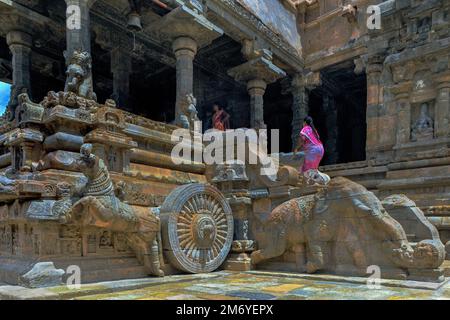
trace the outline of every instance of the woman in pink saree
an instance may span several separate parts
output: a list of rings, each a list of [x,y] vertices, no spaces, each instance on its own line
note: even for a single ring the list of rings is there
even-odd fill
[[[213,107],[214,115],[213,113],[212,122],[213,128],[220,131],[225,131],[229,129],[230,127],[229,123],[230,115],[226,112],[223,109],[218,103],[215,103]]]
[[[304,126],[300,133],[300,136],[298,140],[297,146],[294,151],[294,154],[301,150],[303,151],[304,155],[304,161],[303,166],[300,171],[303,173],[313,169],[318,170],[321,161],[324,155],[324,149],[318,133],[314,125],[312,117],[307,116],[304,121]]]

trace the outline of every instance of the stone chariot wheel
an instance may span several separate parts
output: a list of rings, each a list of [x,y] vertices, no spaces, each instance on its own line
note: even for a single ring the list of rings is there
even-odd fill
[[[162,240],[165,253],[172,265],[179,270],[190,273],[207,273],[216,270],[225,260],[230,250],[233,239],[233,218],[231,209],[225,197],[214,186],[201,184],[191,184],[177,187],[166,199],[161,208]]]

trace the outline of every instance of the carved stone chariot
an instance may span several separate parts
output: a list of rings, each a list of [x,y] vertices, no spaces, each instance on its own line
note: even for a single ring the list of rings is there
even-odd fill
[[[319,272],[358,276],[364,275],[369,265],[380,265],[384,277],[439,282],[444,280],[442,268],[445,250],[437,232],[413,202],[400,194],[381,201],[374,194],[355,182],[342,178],[333,178],[327,185],[303,184],[296,169],[286,166],[280,168],[275,176],[261,175],[261,166],[244,162],[227,163],[210,168],[201,163],[174,165],[168,151],[174,146],[170,135],[178,127],[149,120],[121,110],[110,99],[104,104],[98,103],[92,89],[89,55],[77,52],[70,61],[67,84],[64,92],[50,92],[40,104],[32,103],[26,94],[19,95],[14,123],[5,120],[1,127],[2,154],[0,158],[2,173],[0,177],[0,281],[15,284],[21,282],[24,275],[38,275],[40,263],[44,263],[48,274],[50,266],[64,270],[71,265],[80,265],[83,282],[142,277],[146,275],[163,276],[182,272],[195,273],[212,272],[220,268],[239,270],[263,269],[314,273]],[[190,95],[186,99],[186,127],[196,120],[195,99]],[[53,272],[63,280],[64,272]]]

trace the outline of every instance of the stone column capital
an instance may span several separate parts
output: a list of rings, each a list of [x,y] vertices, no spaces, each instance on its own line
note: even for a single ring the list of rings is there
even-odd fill
[[[292,89],[301,89],[306,88],[311,90],[321,85],[322,83],[320,72],[309,72],[309,73],[302,74],[304,73],[299,73],[295,74],[292,78],[291,85]]]
[[[86,7],[91,8],[96,1],[97,0],[65,0],[67,6],[71,5],[88,6]]]
[[[37,33],[42,32],[44,23],[36,20],[36,18],[33,19],[18,13],[14,12],[2,12],[0,15],[0,21],[2,21],[0,28],[1,31],[7,34],[11,32],[20,32],[28,34],[30,37]]]
[[[243,64],[228,70],[228,74],[232,77],[237,81],[247,83],[252,80],[259,79],[263,80],[267,84],[275,82],[279,79],[285,77],[286,73],[265,56],[260,56]]]
[[[146,30],[152,34],[155,38],[163,40],[169,39],[172,40],[182,37],[188,37],[195,40],[199,48],[203,47],[211,43],[215,39],[223,35],[224,31],[207,19],[205,15],[197,10],[192,8],[188,5],[181,5],[169,12],[160,19],[149,26]]]
[[[372,75],[379,74],[382,72],[383,68],[383,64],[379,63],[371,63],[366,66],[366,72],[368,76]]]
[[[7,37],[6,38],[8,46],[20,45],[29,48],[31,48],[33,44],[32,41],[32,36],[28,33],[18,30],[12,30],[7,33]]]
[[[412,82],[408,81],[407,82],[403,82],[399,84],[393,86],[388,89],[395,95],[395,100],[398,100],[409,99],[409,94],[412,87]]]
[[[264,80],[260,79],[256,79],[248,81],[247,86],[247,90],[249,91],[250,95],[264,95],[265,91],[267,87],[267,83]]]
[[[381,54],[373,54],[373,55],[366,57],[367,61],[367,65],[376,64],[383,64],[385,59],[385,55]]]
[[[172,47],[174,53],[177,58],[181,55],[188,55],[192,57],[192,59],[194,59],[198,49],[198,45],[196,41],[189,37],[184,36],[176,38],[173,42]]]

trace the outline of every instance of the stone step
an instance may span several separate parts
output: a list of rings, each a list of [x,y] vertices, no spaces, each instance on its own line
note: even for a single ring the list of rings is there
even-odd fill
[[[90,283],[104,281],[113,281],[117,280],[130,279],[145,278],[149,276],[145,270],[144,266],[135,266],[133,267],[125,267],[111,269],[99,270],[91,270],[83,272],[81,276],[82,283]]]
[[[103,270],[106,268],[117,268],[124,267],[139,266],[140,264],[136,257],[132,256],[126,256],[124,257],[82,257],[63,259],[57,259],[53,260],[56,266],[60,268],[66,268],[70,265],[74,265],[78,266],[82,269],[97,270]]]
[[[81,277],[82,283],[89,283],[101,281],[111,281],[123,279],[140,278],[147,277],[148,275],[143,266],[135,256],[127,256],[125,257],[90,257],[74,258],[55,261],[56,267],[66,270],[68,266],[73,265],[79,266],[81,270]]]

